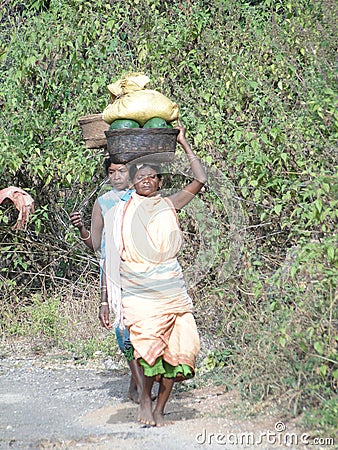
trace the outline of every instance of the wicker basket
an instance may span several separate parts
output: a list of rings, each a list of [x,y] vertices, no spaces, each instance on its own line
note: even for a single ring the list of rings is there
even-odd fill
[[[109,129],[109,125],[103,119],[101,114],[93,114],[91,115],[83,116],[78,119],[78,122],[82,130],[83,137],[85,142],[86,148],[90,149],[95,148],[106,148],[107,144],[107,140],[104,133]]]
[[[150,162],[154,162],[158,163],[165,162],[169,162],[174,159],[177,141],[178,129],[170,128],[131,128],[123,129],[109,130],[105,132],[107,139],[107,149],[114,163],[125,164],[142,158],[143,162],[146,158]]]

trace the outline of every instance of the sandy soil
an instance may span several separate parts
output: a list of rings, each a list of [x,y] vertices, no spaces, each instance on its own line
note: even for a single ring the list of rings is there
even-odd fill
[[[313,439],[303,430],[297,428],[295,423],[286,423],[281,418],[270,415],[262,416],[251,421],[232,418],[229,412],[233,404],[238,401],[235,393],[226,393],[222,387],[191,389],[184,390],[180,387],[175,389],[167,406],[166,418],[170,424],[160,428],[143,426],[136,421],[138,406],[128,400],[127,395],[130,374],[122,367],[118,367],[111,361],[97,361],[91,365],[81,366],[71,359],[56,355],[49,357],[3,357],[0,361],[0,449],[97,449],[101,450],[122,449],[162,450],[195,449],[286,449],[333,448],[333,446],[314,445]]]

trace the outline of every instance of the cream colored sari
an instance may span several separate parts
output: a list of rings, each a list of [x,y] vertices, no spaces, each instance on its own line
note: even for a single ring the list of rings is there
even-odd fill
[[[130,338],[135,351],[135,358],[143,358],[149,365],[153,365],[156,359],[160,356],[171,365],[188,364],[194,371],[196,357],[199,351],[199,339],[195,321],[192,314],[193,308],[192,301],[187,292],[185,285],[181,268],[177,260],[177,254],[180,248],[182,240],[175,210],[170,200],[157,195],[150,197],[143,197],[133,193],[125,208],[122,220],[122,237],[120,251],[121,258],[120,269],[122,289],[122,307],[124,322],[130,332]]]

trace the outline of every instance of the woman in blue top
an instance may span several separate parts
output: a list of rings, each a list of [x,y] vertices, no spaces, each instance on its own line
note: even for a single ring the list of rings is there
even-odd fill
[[[105,294],[106,286],[102,285],[102,270],[105,258],[105,239],[104,218],[107,212],[119,201],[128,201],[133,190],[128,189],[131,183],[128,168],[122,164],[114,164],[108,156],[104,162],[105,171],[113,188],[109,191],[97,198],[93,206],[91,218],[91,231],[87,230],[82,220],[81,212],[77,211],[71,213],[70,218],[73,225],[79,229],[80,233],[80,238],[88,248],[99,254],[100,260],[100,274],[101,296],[105,299]],[[134,359],[127,358],[129,366],[131,370],[131,377],[129,389],[129,398],[137,403],[139,402],[139,397],[141,393],[141,387],[140,368]],[[132,353],[132,349],[128,331],[117,328],[115,330],[118,344],[120,349],[125,355]]]

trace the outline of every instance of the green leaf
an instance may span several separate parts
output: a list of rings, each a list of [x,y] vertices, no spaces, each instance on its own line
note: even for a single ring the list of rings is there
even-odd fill
[[[320,214],[321,210],[322,212],[323,205],[322,200],[319,198],[317,198],[314,203],[315,203],[316,208]]]
[[[283,206],[280,204],[276,205],[274,208],[274,212],[275,210],[276,214],[280,214],[282,210]]]
[[[286,342],[287,342],[285,337],[279,337],[279,342],[282,347],[285,347],[286,346]]]
[[[325,377],[327,373],[327,366],[325,365],[323,365],[319,367],[319,371],[322,376]]]
[[[287,153],[281,153],[280,158],[281,156],[281,159],[285,162],[287,162],[288,157]]]
[[[324,354],[324,348],[325,348],[323,343],[318,341],[314,343],[314,347],[317,352],[322,355]]]
[[[233,137],[234,137],[234,141],[237,142],[239,142],[240,141],[242,136],[242,132],[240,130],[236,130]]]
[[[327,250],[328,258],[332,261],[336,260],[335,259],[335,251],[336,249],[332,246],[328,247]]]

